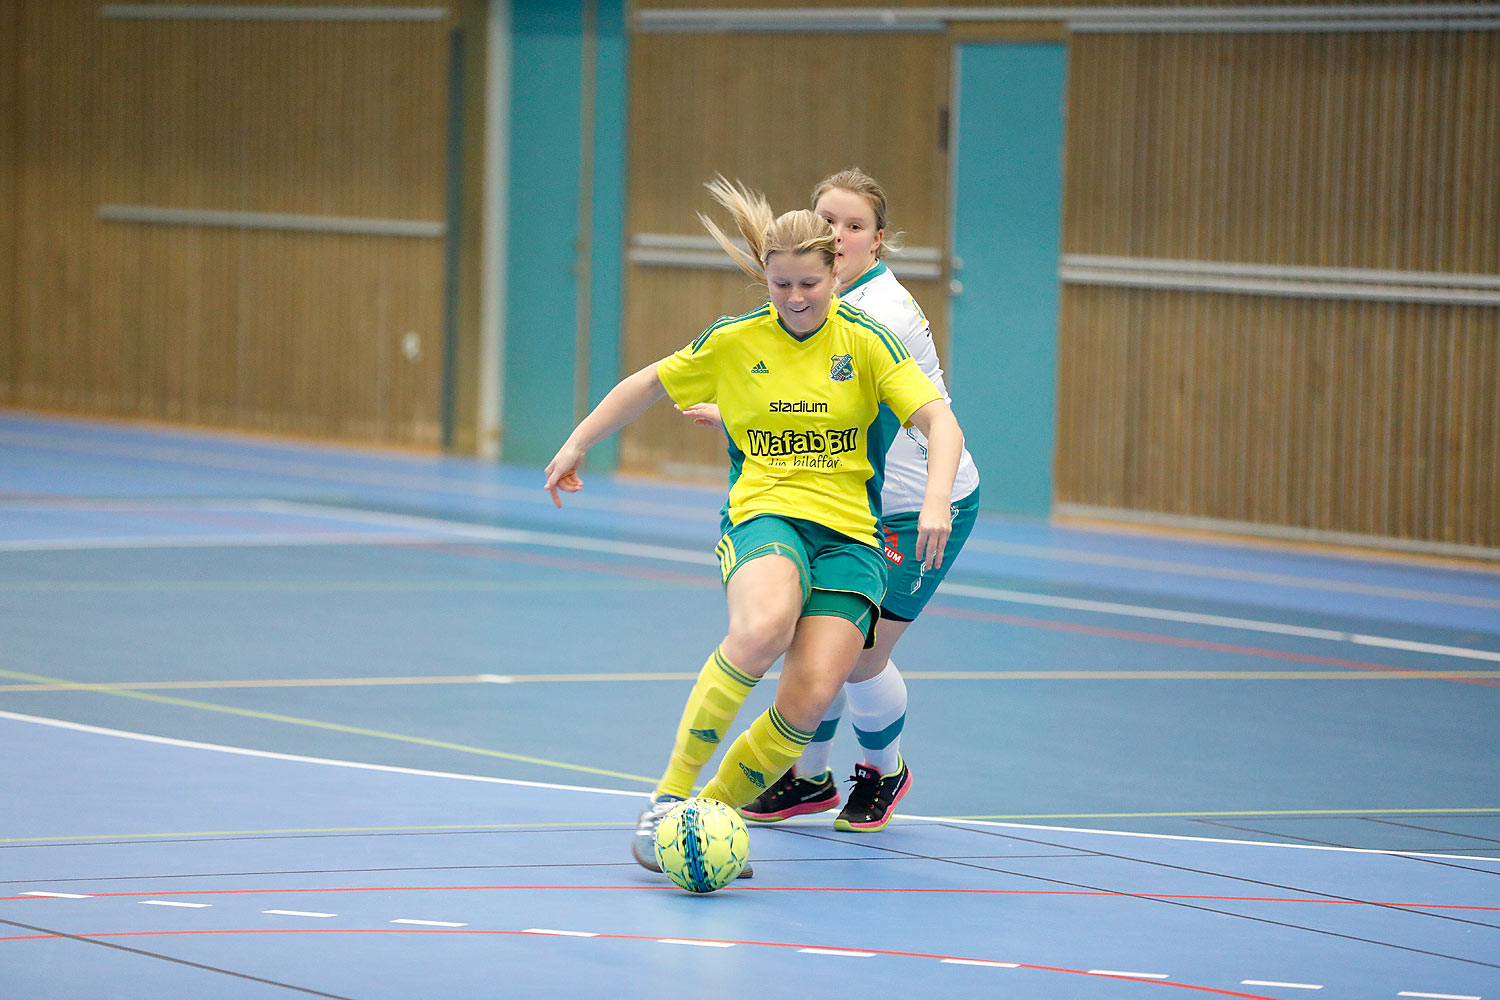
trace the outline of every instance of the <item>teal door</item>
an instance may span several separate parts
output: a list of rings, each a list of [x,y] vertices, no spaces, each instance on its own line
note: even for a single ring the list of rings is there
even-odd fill
[[[955,113],[952,320],[951,368],[955,407],[982,478],[982,507],[996,513],[1045,516],[1051,512],[1057,351],[1058,285],[1066,51],[1061,43],[976,43],[957,46],[957,95]]]

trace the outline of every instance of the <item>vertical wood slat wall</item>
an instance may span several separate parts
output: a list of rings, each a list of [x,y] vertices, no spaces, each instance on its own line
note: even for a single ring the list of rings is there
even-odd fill
[[[943,36],[695,34],[636,33],[631,40],[627,238],[646,233],[697,236],[705,233],[693,212],[703,210],[733,234],[733,224],[702,187],[718,172],[764,192],[776,212],[808,207],[812,185],[831,172],[856,164],[877,178],[887,190],[893,227],[905,231],[908,246],[947,246],[947,150],[940,146],[940,117],[947,103],[950,46]],[[765,291],[741,272],[634,264],[627,268],[623,368],[631,372],[684,346],[719,316],[740,314],[766,301]],[[693,426],[662,404],[621,433],[621,466],[634,471],[710,476],[727,467],[723,435]],[[946,291],[937,279],[905,282],[926,308],[940,346],[946,343]]]
[[[16,364],[15,339],[11,334],[15,327],[15,304],[18,287],[16,244],[17,240],[18,189],[17,180],[19,163],[17,79],[20,55],[19,44],[20,0],[0,0],[0,385],[8,379],[4,373],[14,371]]]
[[[1365,301],[1065,285],[1061,299],[1056,500],[1061,504],[1500,548],[1500,307]],[[1295,35],[1081,35],[1071,41],[1064,217],[1065,253],[1498,275],[1500,264],[1500,31]]]
[[[100,220],[97,208],[109,204],[389,219],[444,219],[449,26],[442,22],[315,22],[120,20],[100,18],[97,2],[57,1],[20,4],[15,244],[17,293],[6,336],[11,348],[0,376],[0,403],[375,442],[436,446],[441,430],[443,239],[161,225]],[[408,361],[401,340],[410,331],[421,339],[420,357]]]

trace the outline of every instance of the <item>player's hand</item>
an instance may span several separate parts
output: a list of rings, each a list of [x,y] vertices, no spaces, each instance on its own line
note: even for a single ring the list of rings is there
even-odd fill
[[[695,425],[722,428],[723,424],[721,415],[718,406],[713,403],[699,403],[686,408],[678,407],[679,411],[685,416],[691,418]]]
[[[952,532],[952,521],[950,505],[946,503],[940,505],[930,502],[923,505],[918,518],[918,532],[914,554],[922,563],[924,570],[941,568],[947,542]]]
[[[550,494],[554,503],[559,509],[562,505],[558,490],[575,494],[583,488],[583,483],[577,472],[583,461],[584,451],[569,443],[563,446],[546,468],[546,477],[545,488]]]

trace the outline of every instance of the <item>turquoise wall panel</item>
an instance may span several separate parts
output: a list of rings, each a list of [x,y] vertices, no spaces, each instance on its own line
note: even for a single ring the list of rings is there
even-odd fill
[[[953,298],[952,361],[955,407],[983,479],[983,509],[1003,513],[1046,516],[1051,510],[1057,352],[1058,286],[1066,49],[1062,44],[976,43],[959,46],[959,90],[955,154],[953,255],[963,265],[954,271],[963,288]]]

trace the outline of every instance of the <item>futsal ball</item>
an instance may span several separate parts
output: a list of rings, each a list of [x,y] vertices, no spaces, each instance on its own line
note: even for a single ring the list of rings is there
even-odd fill
[[[739,814],[726,804],[713,799],[699,797],[687,800],[676,806],[663,817],[656,831],[655,852],[660,869],[679,887],[695,893],[708,893],[721,888],[735,880],[748,859],[748,832]]]

